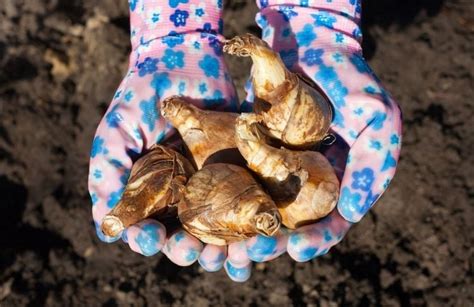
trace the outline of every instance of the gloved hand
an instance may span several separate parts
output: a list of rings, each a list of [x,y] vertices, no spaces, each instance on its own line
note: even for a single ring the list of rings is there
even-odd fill
[[[164,140],[176,133],[160,115],[157,105],[165,97],[173,95],[183,95],[193,100],[200,108],[237,111],[238,107],[236,92],[223,60],[221,48],[222,18],[222,2],[218,1],[171,0],[167,1],[145,0],[129,0],[130,10],[132,52],[131,52],[128,72],[120,85],[106,114],[100,123],[93,141],[90,159],[89,189],[93,204],[92,213],[99,238],[107,242],[117,241],[120,237],[107,237],[102,234],[100,227],[102,219],[117,203],[121,196],[133,162],[143,151]],[[206,270],[219,270],[225,259],[226,248],[209,245],[204,248],[201,242],[182,230],[167,236],[165,228],[162,224],[154,220],[148,219],[126,229],[122,235],[123,240],[128,243],[132,250],[147,256],[155,254],[163,248],[164,253],[174,262],[179,265],[189,265],[198,259]]]
[[[323,220],[288,233],[272,238],[258,236],[245,242],[247,257],[256,262],[267,261],[277,257],[286,251],[295,261],[307,261],[325,253],[341,240],[353,223],[359,222],[387,188],[395,173],[401,145],[401,113],[398,106],[384,89],[362,56],[360,22],[361,7],[360,0],[262,0],[257,2],[261,10],[256,19],[258,24],[262,29],[263,38],[275,51],[279,52],[287,67],[292,71],[300,73],[314,81],[330,100],[334,108],[334,117],[331,128],[337,140],[324,153],[336,170],[341,183],[340,199],[335,210]],[[254,99],[250,89],[247,99],[250,103]],[[229,260],[234,257],[229,248]],[[245,276],[251,275],[249,270]]]

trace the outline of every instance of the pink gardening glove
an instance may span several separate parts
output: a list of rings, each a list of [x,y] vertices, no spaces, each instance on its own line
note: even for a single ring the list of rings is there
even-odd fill
[[[274,259],[286,251],[295,261],[307,261],[325,253],[342,239],[352,224],[360,221],[387,188],[395,173],[401,145],[401,113],[398,106],[384,89],[362,56],[360,22],[361,9],[359,0],[267,0],[262,0],[257,2],[261,10],[256,19],[262,30],[264,40],[279,53],[289,69],[302,74],[314,81],[324,92],[332,103],[335,113],[331,128],[337,141],[323,152],[335,168],[341,183],[340,198],[337,207],[329,216],[314,224],[302,227],[290,233],[272,238],[258,236],[249,240],[245,244],[246,254],[250,260],[259,262]],[[251,102],[253,98],[250,90],[247,100]],[[233,254],[229,248],[229,259],[233,259]],[[243,267],[239,262],[235,267]],[[251,275],[249,270],[245,276]]]
[[[92,213],[99,238],[107,242],[117,241],[119,237],[107,237],[102,234],[100,227],[102,219],[118,203],[128,178],[133,161],[144,151],[156,143],[160,143],[176,133],[160,115],[157,105],[160,100],[172,95],[182,95],[192,99],[200,108],[238,111],[238,106],[236,92],[223,60],[221,48],[222,18],[222,2],[216,1],[171,0],[167,1],[147,0],[130,0],[131,41],[132,47],[128,72],[119,87],[107,112],[99,125],[92,145],[90,165],[89,189],[93,204]],[[209,245],[204,248],[202,243],[182,230],[167,236],[165,227],[161,223],[149,219],[130,227],[123,232],[122,237],[134,251],[149,256],[157,253],[163,248],[164,253],[174,262],[179,265],[190,265],[198,259],[206,270],[215,271],[222,267],[226,254],[226,248]]]

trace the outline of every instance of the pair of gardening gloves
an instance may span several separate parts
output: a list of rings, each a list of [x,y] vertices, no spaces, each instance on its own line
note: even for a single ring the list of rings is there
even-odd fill
[[[223,38],[222,0],[129,0],[132,50],[128,70],[98,128],[93,141],[90,159],[89,189],[92,201],[92,211],[97,234],[104,242],[112,242],[122,239],[134,251],[149,257],[161,251],[173,262],[181,266],[188,266],[198,261],[204,270],[212,272],[224,268],[232,281],[246,281],[251,273],[251,262],[269,261],[286,252],[297,262],[307,261],[324,254],[341,240],[353,224],[359,222],[387,188],[395,172],[401,144],[401,113],[398,106],[384,89],[362,56],[360,23],[361,11],[360,0],[259,0],[257,4],[261,9],[255,19],[261,28],[263,39],[281,56],[287,68],[312,80],[330,100],[335,111],[330,132],[337,137],[335,143],[322,151],[334,167],[341,183],[340,198],[336,208],[330,215],[315,223],[290,231],[284,231],[276,237],[257,236],[248,240],[223,247],[203,243],[183,230],[169,233],[159,221],[148,219],[130,227],[117,237],[105,237],[100,229],[101,220],[118,202],[126,184],[133,161],[154,144],[163,142],[177,133],[160,115],[159,102],[172,95],[183,95],[200,108],[235,112],[251,110],[253,95],[250,81],[246,102],[239,103],[233,83],[223,58]]]

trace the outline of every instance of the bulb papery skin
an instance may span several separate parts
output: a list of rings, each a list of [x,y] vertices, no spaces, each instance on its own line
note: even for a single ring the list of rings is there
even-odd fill
[[[225,245],[252,237],[258,234],[272,236],[279,230],[281,223],[281,217],[273,200],[264,192],[262,188],[246,169],[232,164],[217,163],[205,166],[200,170],[189,180],[183,200],[178,205],[178,214],[184,228],[203,242],[218,245]]]
[[[116,236],[126,228],[152,215],[158,218],[176,215],[176,203],[180,201],[187,181],[195,171],[193,166],[187,159],[177,152],[169,148],[159,145],[153,145],[147,153],[136,161],[132,167],[129,179],[121,198],[117,205],[103,218],[101,228],[105,235],[112,236]]]
[[[318,144],[328,133],[333,116],[330,102],[315,85],[304,79],[299,75],[288,70],[278,54],[271,49],[266,42],[250,34],[237,36],[227,41],[224,46],[224,52],[238,56],[250,56],[253,62],[252,73],[252,79],[255,98],[255,104],[254,109],[256,113],[262,116],[262,124],[266,126],[268,135],[281,141],[285,147],[297,149],[308,149]]]
[[[282,224],[288,228],[293,229],[313,222],[329,214],[336,206],[339,195],[339,182],[333,168],[328,161],[322,154],[312,151],[295,151],[284,148],[275,148],[267,144],[268,139],[259,127],[260,116],[253,114],[243,114],[236,120],[236,143],[240,152],[248,162],[248,167],[260,176],[262,182],[276,204],[282,217]]]
[[[205,165],[215,163],[229,163],[239,165],[245,165],[245,162],[237,150],[234,137],[234,127],[235,121],[238,116],[237,113],[202,110],[187,102],[183,97],[177,96],[173,96],[164,100],[161,104],[161,114],[177,129],[185,144],[190,158],[198,170]]]

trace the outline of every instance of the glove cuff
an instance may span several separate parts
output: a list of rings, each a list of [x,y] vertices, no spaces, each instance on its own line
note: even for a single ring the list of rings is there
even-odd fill
[[[230,79],[223,59],[222,42],[222,36],[202,31],[204,32],[178,33],[173,33],[138,45],[130,55],[129,67],[131,71],[135,71],[140,75],[145,75],[156,70],[172,72],[176,75],[181,75],[189,77],[194,77],[199,79],[204,76],[215,79],[223,78]]]
[[[260,9],[264,9],[268,7],[275,6],[284,6],[289,7],[294,6],[305,7],[309,8],[329,11],[341,15],[343,15],[356,21],[359,22],[361,15],[361,0],[333,0],[329,1],[325,0],[257,0],[257,5]]]
[[[222,34],[223,21],[222,18],[222,1],[176,0],[129,0],[132,51],[142,44],[146,44],[152,40],[179,33],[203,32],[212,33],[216,35]]]
[[[309,47],[314,46],[319,46],[328,52],[337,52],[346,54],[361,53],[361,46],[362,34],[359,26],[356,20],[347,16],[336,13],[332,11],[318,9],[311,7],[280,5],[269,5],[264,8],[257,14],[256,19],[257,24],[262,28],[262,37],[273,49],[279,53],[288,68],[298,68],[297,62],[304,58],[304,54],[298,54]]]

